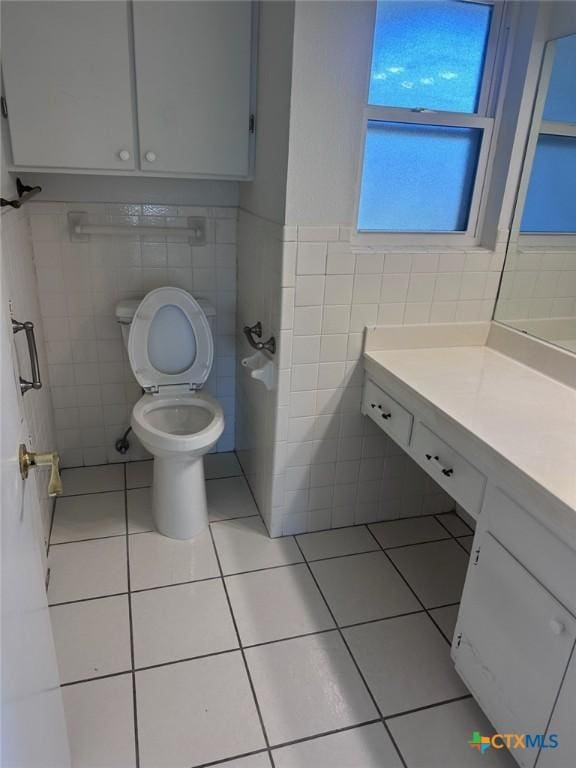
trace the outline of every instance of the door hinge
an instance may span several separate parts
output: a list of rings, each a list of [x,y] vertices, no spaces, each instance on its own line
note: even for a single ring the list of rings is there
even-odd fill
[[[255,132],[255,116],[254,114],[250,114],[249,121],[249,133],[254,134]]]
[[[459,633],[456,638],[455,648],[459,648],[461,643],[462,637],[462,633]]]
[[[5,118],[9,117],[8,116],[8,111],[6,98],[2,95],[0,98],[0,109],[1,115]]]
[[[480,549],[480,547],[476,549],[474,553],[475,557],[474,558],[474,564],[477,564],[479,559]]]
[[[45,586],[46,592],[48,591],[50,580],[51,573],[51,569],[49,568],[48,568],[46,573]]]

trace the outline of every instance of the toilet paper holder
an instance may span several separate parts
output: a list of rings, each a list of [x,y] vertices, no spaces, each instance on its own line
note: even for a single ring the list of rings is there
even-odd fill
[[[258,321],[252,326],[245,325],[243,331],[251,347],[259,351],[265,350],[271,354],[274,355],[276,351],[276,342],[274,336],[270,336],[269,339],[264,342],[254,340],[254,336],[258,338],[262,338],[262,325],[260,321]]]

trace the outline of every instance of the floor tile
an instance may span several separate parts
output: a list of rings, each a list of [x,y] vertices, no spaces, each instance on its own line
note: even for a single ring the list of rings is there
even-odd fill
[[[458,541],[465,549],[470,554],[472,546],[474,537],[475,536],[472,535],[468,536],[458,537]]]
[[[209,517],[211,522],[254,515],[258,515],[258,510],[246,481],[244,477],[228,477],[230,478],[206,480],[206,489]]]
[[[241,467],[234,452],[226,452],[222,453],[213,453],[205,455],[204,460],[204,471],[206,479],[212,479],[226,477],[238,476],[243,474]]]
[[[273,751],[276,768],[402,768],[402,763],[395,748],[382,723],[376,723],[287,746]]]
[[[489,749],[481,756],[467,744],[474,730],[486,735],[494,733],[494,729],[476,703],[471,698],[416,712],[389,720],[388,724],[409,768],[480,768],[517,768],[517,764],[506,749],[499,750]]]
[[[56,545],[50,548],[48,560],[50,575],[48,598],[50,603],[56,603],[127,592],[126,537],[114,537],[112,538]]]
[[[373,538],[364,526],[350,527],[298,535],[297,540],[304,554],[305,558],[309,561],[341,556],[376,550],[378,547]]]
[[[135,533],[150,532],[155,530],[152,518],[152,496],[150,487],[144,487],[131,489],[127,491],[128,531],[130,534]]]
[[[64,469],[62,472],[63,496],[94,493],[105,491],[124,490],[124,468],[122,464],[111,464],[99,466]]]
[[[436,622],[447,639],[451,644],[453,636],[459,609],[459,604],[451,606],[447,606],[440,608],[430,610],[430,614]]]
[[[217,768],[271,768],[270,759],[267,752],[261,752],[256,754],[228,761]]]
[[[335,626],[326,605],[305,564],[290,566],[227,577],[226,582],[229,595],[243,645],[266,642],[331,628]]]
[[[440,522],[441,521],[442,525],[447,528],[453,536],[463,536],[471,534],[472,532],[469,526],[454,512],[451,512],[436,516]]]
[[[243,661],[239,651],[143,671],[136,672],[137,705],[141,768],[185,768],[238,755],[263,748],[265,743]]]
[[[338,624],[343,625],[387,617],[420,610],[421,606],[382,551],[369,553],[311,563],[312,571],[337,620]]]
[[[115,491],[57,498],[54,519],[50,540],[52,544],[125,534],[126,528],[123,491]]]
[[[448,538],[450,534],[431,516],[409,518],[374,524],[369,526],[370,529],[383,548],[395,547]]]
[[[73,768],[131,768],[136,765],[133,707],[133,695],[132,676],[128,674],[64,687],[62,690]]]
[[[243,519],[235,520],[213,524],[212,529],[214,539],[224,574],[227,575],[240,572],[295,563],[303,560],[293,537],[270,538],[263,522],[259,517],[251,517]]]
[[[364,625],[344,630],[344,635],[384,716],[390,715],[464,695],[468,692],[454,670],[449,648],[439,631],[424,613]]]
[[[128,597],[123,595],[57,606],[50,608],[51,625],[53,632],[61,682],[65,683],[131,670],[130,635]]]
[[[135,590],[180,583],[219,576],[219,569],[208,529],[194,540],[178,540],[169,538],[156,533],[146,533],[129,536],[131,590]]]
[[[392,550],[388,553],[403,575],[427,608],[460,602],[468,561],[467,553],[453,540],[446,540]]]
[[[277,744],[364,722],[377,716],[375,708],[339,634],[330,632],[247,649],[245,653],[260,706],[264,722],[271,744]]]
[[[162,588],[132,594],[132,615],[134,638],[135,666],[142,667],[238,648],[237,638],[224,589],[220,580],[215,580]]]
[[[126,488],[131,489],[152,486],[153,470],[153,460],[144,461],[128,462],[126,465]]]

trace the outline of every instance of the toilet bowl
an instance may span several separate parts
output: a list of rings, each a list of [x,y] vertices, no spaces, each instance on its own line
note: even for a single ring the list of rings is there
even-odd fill
[[[220,404],[201,389],[211,370],[213,358],[213,340],[209,323],[201,304],[185,291],[177,288],[159,288],[147,294],[141,302],[122,302],[117,308],[117,318],[121,323],[133,372],[145,393],[134,406],[131,417],[132,430],[153,457],[152,511],[154,523],[159,532],[171,538],[182,539],[194,538],[208,527],[208,521],[203,463],[203,456],[214,446],[224,430],[224,416]]]

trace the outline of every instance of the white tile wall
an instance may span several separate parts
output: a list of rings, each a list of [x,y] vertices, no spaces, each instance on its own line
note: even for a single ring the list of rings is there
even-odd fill
[[[497,314],[498,318],[503,320],[555,318],[576,318],[576,248],[562,247],[540,247],[520,245],[518,252],[509,255],[503,276]]]
[[[43,325],[40,310],[34,267],[33,253],[27,209],[21,209],[4,209],[1,218],[2,276],[5,291],[11,303],[13,316],[17,321],[34,321],[41,376],[44,385],[42,389],[29,391],[22,400],[24,414],[28,431],[27,443],[30,450],[49,451],[57,449],[52,406],[48,381],[48,369]],[[33,488],[32,492],[38,501],[41,524],[40,534],[47,543],[49,533],[53,502],[47,495],[48,475],[44,469],[30,474],[27,484]],[[19,333],[14,338],[19,373],[25,378],[30,378],[29,358],[24,333]]]
[[[154,205],[31,203],[29,208],[40,301],[47,343],[48,372],[53,402],[57,444],[65,466],[78,466],[142,458],[145,452],[132,434],[130,451],[124,457],[115,451],[114,442],[128,427],[132,407],[142,394],[133,376],[114,315],[115,305],[119,299],[141,297],[154,288],[169,285],[180,287],[195,295],[209,299],[216,308],[214,367],[205,388],[220,401],[228,424],[216,450],[227,451],[234,448],[236,253],[236,208],[182,208]],[[207,244],[200,247],[191,247],[184,237],[151,235],[91,236],[84,243],[70,239],[67,217],[68,211],[85,211],[91,223],[157,223],[163,226],[185,226],[187,216],[207,216]]]
[[[380,249],[351,247],[348,227],[287,227],[283,229],[241,211],[239,238],[239,312],[250,324],[257,319],[259,296],[271,297],[280,311],[280,336],[278,401],[275,418],[273,398],[253,389],[252,421],[244,420],[243,440],[252,440],[253,456],[260,455],[264,479],[269,461],[273,460],[272,487],[260,494],[261,483],[251,483],[272,535],[289,534],[452,509],[453,503],[412,461],[369,420],[360,415],[363,374],[361,355],[364,326],[371,324],[469,321],[491,319],[504,253],[504,244],[494,252],[486,250],[397,249],[387,253]],[[245,408],[250,388],[239,386],[239,409]],[[243,268],[251,275],[245,284],[242,277]],[[276,265],[282,253],[282,267]],[[277,276],[281,275],[281,296]]]

